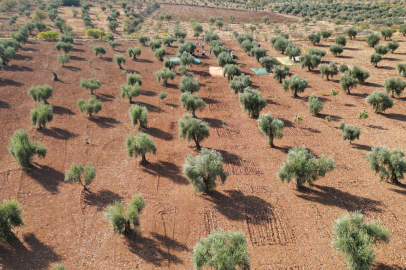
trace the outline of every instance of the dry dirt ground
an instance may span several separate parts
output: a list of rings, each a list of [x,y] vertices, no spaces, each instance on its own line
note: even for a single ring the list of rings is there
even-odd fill
[[[149,165],[141,166],[138,159],[126,157],[125,140],[129,133],[139,133],[139,128],[131,126],[128,113],[129,101],[120,99],[120,85],[125,84],[125,76],[112,60],[114,53],[125,54],[126,49],[140,44],[122,42],[115,52],[104,43],[109,52],[100,59],[93,56],[89,41],[75,40],[70,63],[63,68],[56,63],[56,52],[53,42],[31,41],[20,49],[7,68],[1,71],[0,90],[0,199],[16,198],[23,206],[25,227],[15,229],[15,236],[0,248],[0,269],[49,269],[55,262],[61,262],[71,269],[191,269],[191,251],[200,237],[205,237],[212,229],[239,230],[246,234],[253,269],[346,269],[344,258],[331,247],[333,221],[344,213],[359,210],[369,218],[379,219],[391,232],[391,242],[377,246],[377,262],[372,269],[406,269],[406,247],[404,235],[406,221],[404,200],[406,195],[406,185],[398,186],[380,182],[370,169],[365,157],[372,147],[381,145],[404,149],[405,142],[406,110],[404,98],[395,99],[395,107],[378,116],[367,107],[370,116],[363,125],[355,116],[366,106],[364,98],[375,89],[382,90],[383,79],[397,75],[395,64],[406,61],[405,38],[401,37],[398,53],[388,55],[380,64],[381,68],[374,68],[367,62],[372,51],[363,40],[350,41],[342,57],[335,58],[329,54],[322,60],[358,65],[371,71],[371,77],[351,95],[340,94],[336,97],[320,95],[339,85],[337,76],[330,81],[321,78],[318,69],[310,72],[297,66],[290,67],[292,72],[308,79],[310,86],[298,99],[283,91],[280,84],[267,75],[256,76],[250,68],[260,66],[255,59],[244,54],[235,41],[224,41],[228,47],[234,49],[244,72],[253,76],[256,89],[265,96],[269,104],[262,112],[270,112],[285,122],[284,138],[275,142],[277,147],[272,149],[267,146],[267,140],[258,130],[257,121],[242,111],[237,96],[232,93],[225,78],[208,76],[209,66],[217,66],[213,58],[201,59],[203,65],[194,65],[190,68],[201,84],[200,96],[207,102],[206,109],[196,115],[210,124],[210,136],[201,146],[219,150],[223,155],[225,169],[230,175],[226,183],[210,195],[196,195],[182,172],[182,164],[189,153],[197,154],[193,144],[179,139],[177,121],[185,112],[179,104],[179,75],[165,88],[157,82],[153,73],[163,67],[148,47],[142,47],[142,55],[135,61],[128,59],[124,67],[129,72],[139,72],[143,77],[142,94],[133,101],[148,108],[148,127],[142,130],[151,135],[158,149],[156,156],[148,155]],[[289,147],[304,145],[315,155],[333,156],[337,167],[311,189],[298,191],[294,184],[282,184],[275,175],[286,158]],[[115,235],[103,214],[107,205],[118,199],[126,203],[140,192],[148,202],[142,214],[139,234],[127,238]],[[13,160],[6,149],[11,135],[19,128],[27,130],[33,140],[40,141],[49,149],[45,159],[34,159],[35,168],[24,171]],[[54,107],[54,119],[43,132],[31,127],[28,113],[36,104],[26,95],[29,86],[46,83],[53,87],[53,96],[49,101]],[[79,87],[80,77],[90,78],[93,71],[102,84],[96,95],[102,102],[103,110],[94,119],[81,115],[76,105],[78,98],[89,98],[90,94]],[[64,183],[64,174],[71,164],[93,162],[98,174],[87,193],[80,185]],[[338,125],[340,121],[362,125],[361,138],[352,144],[342,140]],[[307,97],[315,92],[325,104],[320,118],[307,114]],[[291,121],[296,113],[304,114],[304,121],[297,126]],[[261,43],[268,51],[268,55],[281,56],[271,48],[269,43]],[[168,97],[163,104],[157,96],[160,91],[168,91]],[[61,83],[52,81],[52,71],[56,66]],[[167,49],[168,58],[176,53],[176,45]],[[334,118],[329,124],[323,119],[329,114]],[[323,42],[325,50],[333,42]],[[275,95],[282,97],[275,102]],[[87,62],[91,57],[92,65]]]

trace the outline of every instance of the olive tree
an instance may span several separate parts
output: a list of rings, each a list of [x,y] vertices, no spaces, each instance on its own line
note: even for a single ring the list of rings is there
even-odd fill
[[[192,76],[184,75],[182,78],[178,87],[181,93],[187,92],[194,93],[199,91],[200,87],[198,80],[194,77]]]
[[[296,74],[289,79],[284,79],[282,85],[285,92],[289,89],[293,95],[293,97],[297,97],[298,96],[297,93],[303,93],[306,88],[308,87],[308,81],[305,79],[304,78],[300,77]]]
[[[342,91],[347,93],[350,94],[351,94],[350,90],[353,88],[355,88],[359,82],[359,80],[345,73],[340,77],[340,84]]]
[[[196,95],[194,95],[189,92],[185,92],[181,94],[180,99],[181,104],[183,109],[185,109],[190,112],[191,112],[193,117],[197,117],[195,115],[195,111],[197,110],[201,111],[205,108],[206,104],[201,98]]]
[[[285,54],[284,53],[288,47],[290,43],[291,42],[287,39],[282,37],[278,37],[275,41],[273,45],[273,48],[279,52],[283,54]]]
[[[282,166],[277,174],[279,179],[284,182],[290,183],[294,179],[296,179],[296,184],[297,188],[302,188],[307,184],[311,187],[315,181],[317,181],[319,177],[324,177],[326,173],[332,171],[334,168],[335,161],[331,158],[327,158],[322,155],[318,158],[317,158],[304,147],[306,146],[298,146],[290,149],[288,153],[288,158]]]
[[[316,44],[320,43],[321,38],[321,34],[319,32],[315,33],[314,32],[310,34],[309,34],[307,38],[313,45],[318,45]]]
[[[139,96],[141,92],[141,89],[138,83],[133,84],[135,85],[121,85],[121,98],[124,99],[128,97],[130,105],[132,102],[132,98],[135,97]]]
[[[82,98],[79,99],[77,103],[77,105],[81,113],[86,112],[89,117],[91,117],[94,115],[92,114],[97,114],[102,108],[101,102],[98,100],[97,100],[95,95],[92,95],[89,99],[88,101],[87,101]]]
[[[393,30],[390,28],[385,28],[387,29],[383,29],[382,28],[381,33],[384,38],[385,41],[387,38],[391,38],[393,34]]]
[[[367,38],[367,43],[369,47],[373,47],[378,44],[381,38],[379,35],[374,34],[370,34]]]
[[[308,99],[308,109],[309,113],[314,115],[316,116],[318,115],[320,111],[322,111],[324,107],[322,101],[319,100],[317,96],[314,93],[310,95]]]
[[[266,114],[262,114],[258,119],[258,125],[259,129],[264,135],[268,137],[268,143],[271,147],[275,147],[275,146],[273,142],[276,137],[276,139],[280,139],[284,136],[282,132],[284,127],[284,122],[279,119],[275,117],[271,117],[270,113]]]
[[[271,71],[274,67],[274,66],[278,64],[278,63],[277,59],[271,56],[266,56],[261,58],[260,59],[259,63],[260,61],[261,66],[267,70],[267,72],[271,72]]]
[[[256,46],[257,47],[252,48],[250,51],[250,56],[254,56],[256,59],[258,63],[259,61],[259,59],[265,56],[266,56],[266,50],[265,48]]]
[[[321,56],[314,54],[305,54],[300,57],[301,67],[302,69],[306,67],[308,68],[308,71],[315,68],[320,64],[321,60]]]
[[[370,162],[370,166],[371,170],[374,170],[375,174],[379,173],[380,181],[385,180],[389,181],[396,184],[400,184],[399,179],[404,179],[404,174],[406,171],[406,160],[403,151],[399,149],[394,150],[392,152],[384,146],[377,147],[373,147],[371,151],[367,156],[368,161]]]
[[[290,73],[289,66],[283,65],[285,66],[280,66],[276,65],[275,67],[274,65],[274,75],[273,77],[274,79],[279,81],[279,83],[282,83],[282,79],[283,81],[286,77],[286,76],[290,75]]]
[[[177,62],[169,60],[170,59],[164,59],[163,64],[164,67],[169,69],[170,70],[174,69],[177,64]]]
[[[209,128],[209,124],[208,123],[196,118],[189,114],[185,114],[183,118],[178,120],[179,130],[179,138],[184,139],[186,139],[188,142],[192,140],[196,143],[196,148],[200,150],[201,148],[200,144],[202,141],[210,136]]]
[[[81,88],[90,90],[92,96],[94,94],[94,90],[100,89],[101,83],[97,78],[93,77],[94,78],[88,79],[81,78],[80,81],[80,86]]]
[[[250,75],[241,74],[240,76],[234,76],[229,85],[232,90],[233,90],[234,94],[241,93],[245,90],[244,89],[251,86],[253,82],[252,77],[251,79]]]
[[[322,79],[323,78],[325,74],[327,80],[329,80],[329,77],[333,78],[333,76],[338,74],[338,68],[335,63],[336,62],[330,62],[329,65],[325,64],[322,64],[320,67],[320,71]]]
[[[10,139],[10,143],[8,146],[8,150],[10,154],[20,166],[26,169],[31,165],[32,159],[34,155],[36,155],[42,158],[45,158],[48,149],[44,147],[42,143],[37,141],[35,142],[30,142],[30,138],[26,130],[18,129],[20,130],[15,131],[13,135]]]
[[[379,44],[374,47],[375,53],[382,54],[380,55],[385,55],[391,50],[388,47],[388,46],[383,45]]]
[[[338,56],[338,55],[343,53],[343,46],[335,44],[334,44],[330,46],[330,51],[334,56]]]
[[[70,52],[73,48],[73,45],[71,43],[67,42],[62,42],[60,41],[56,43],[55,47],[59,53],[60,50],[63,50],[66,54]]]
[[[242,106],[242,108],[244,112],[248,111],[248,114],[252,117],[258,117],[260,113],[261,110],[266,107],[267,102],[266,100],[258,91],[250,89],[248,86],[244,91],[244,92],[239,94],[239,100]]]
[[[51,97],[52,97],[53,92],[51,87],[47,84],[46,84],[42,86],[39,85],[30,87],[27,92],[30,97],[36,102],[40,102],[42,101],[46,104],[48,104],[47,99]]]
[[[135,105],[131,105],[129,109],[129,113],[131,120],[132,125],[135,126],[139,123],[140,127],[146,127],[147,123],[147,119],[148,111],[146,107],[145,106]]]
[[[224,67],[223,74],[224,78],[227,74],[227,78],[228,82],[236,76],[240,76],[241,74],[240,68],[237,66],[233,64],[228,64]]]
[[[57,63],[62,64],[62,66],[65,66],[63,65],[70,62],[70,56],[68,54],[64,53],[65,54],[58,55],[57,58]]]
[[[385,90],[387,94],[392,93],[392,98],[395,95],[399,97],[402,93],[406,87],[406,81],[405,81],[400,78],[387,78],[386,80],[385,78],[384,84]]]
[[[139,47],[135,47],[133,48],[129,48],[127,49],[127,53],[128,57],[133,58],[133,60],[135,60],[137,56],[141,55],[141,49]]]
[[[366,103],[372,106],[375,111],[375,113],[379,113],[384,112],[387,108],[392,108],[393,104],[393,100],[392,99],[387,93],[376,91],[374,91],[374,92],[367,96],[366,99]]]
[[[253,47],[257,46],[257,43],[255,41],[247,40],[249,39],[245,40],[241,43],[241,48],[243,49],[244,53],[246,53],[250,51]]]
[[[156,147],[153,141],[149,135],[143,132],[139,132],[136,137],[132,134],[129,135],[126,140],[126,146],[127,154],[129,157],[133,157],[133,155],[136,159],[138,156],[142,156],[141,164],[148,163],[145,156],[147,152],[148,153],[156,154]]]
[[[395,53],[393,52],[398,49],[400,45],[399,44],[397,40],[393,40],[393,41],[387,43],[387,47],[388,47],[391,53]]]
[[[122,234],[127,235],[137,231],[140,225],[140,212],[144,209],[146,202],[141,195],[134,196],[127,207],[127,211],[124,210],[124,203],[117,201],[107,207],[105,211],[105,215],[106,219],[110,221],[110,223],[113,228],[114,233],[121,235]]]
[[[356,37],[358,33],[355,27],[351,27],[349,28],[344,31],[347,36],[352,40]]]
[[[53,118],[52,105],[46,104],[42,104],[37,108],[33,108],[30,112],[30,119],[33,126],[36,126],[37,122],[39,126],[39,129],[45,128],[47,123],[51,121],[52,121]]]
[[[353,68],[348,70],[348,74],[353,77],[357,79],[358,79],[359,83],[363,84],[364,82],[365,84],[366,79],[369,78],[370,74],[367,70],[363,70],[360,68],[356,66],[353,66]]]
[[[223,159],[220,152],[213,149],[207,149],[203,148],[197,156],[193,157],[193,154],[190,154],[185,161],[185,163],[183,166],[183,172],[193,187],[195,192],[200,192],[209,193],[216,188],[217,184],[217,180],[220,180],[223,185],[226,180],[228,175],[224,170],[222,165]]]
[[[349,70],[348,66],[345,64],[341,64],[338,69],[340,71],[338,72],[344,73]]]
[[[150,41],[149,46],[152,51],[156,51],[155,50],[160,48],[162,44],[160,40],[155,40],[157,41]]]
[[[94,47],[93,46],[93,51],[94,51],[96,58],[99,54],[101,59],[102,55],[106,54],[106,50],[103,46],[99,45]]]
[[[366,222],[364,217],[359,211],[351,213],[350,215],[342,215],[339,219],[334,222],[333,233],[335,234],[333,244],[337,251],[344,254],[345,256],[348,269],[353,270],[369,270],[375,260],[376,256],[372,245],[380,241],[387,243],[389,242],[389,229],[381,228],[379,221]]]
[[[185,66],[188,65],[193,64],[195,63],[195,59],[191,54],[187,52],[183,52],[180,56],[179,59],[180,57],[180,63]]]
[[[86,166],[84,168],[80,162],[77,166],[76,164],[72,164],[71,168],[65,173],[64,181],[71,183],[78,183],[82,185],[84,189],[84,190],[88,190],[87,186],[91,184],[96,175],[96,170],[91,162],[88,162]],[[81,176],[84,175],[84,181],[82,181]]]
[[[327,40],[330,36],[331,38],[332,32],[332,30],[321,29],[320,33],[322,38],[324,39],[322,40]]]
[[[139,86],[143,85],[142,84],[142,78],[140,74],[134,73],[129,73],[131,74],[127,74],[126,81],[127,79],[127,84],[130,85],[134,85],[138,83]]]
[[[382,55],[378,53],[373,53],[370,57],[370,63],[374,65],[374,67],[378,67],[377,65],[382,59]]]
[[[344,122],[340,122],[338,129],[342,130],[342,136],[343,140],[349,140],[351,144],[353,140],[358,139],[359,139],[360,133],[360,126],[345,125],[345,123]]]
[[[147,36],[140,35],[138,38],[138,42],[142,44],[144,47],[146,43],[146,42],[150,40],[149,39]]]
[[[213,269],[222,270],[233,269],[250,270],[250,257],[247,248],[247,241],[244,232],[224,232],[221,230],[216,231],[212,231],[206,238],[200,240],[194,248],[192,258],[196,270],[205,269],[208,267]]]
[[[13,235],[12,229],[15,227],[20,227],[25,225],[22,219],[22,214],[23,210],[22,205],[12,198],[11,200],[4,200],[0,205],[0,245],[4,241],[6,241],[9,237]]]
[[[346,37],[344,35],[340,35],[336,37],[335,40],[335,44],[339,46],[341,46],[341,48],[346,46]]]
[[[221,67],[223,67],[229,64],[235,65],[237,62],[233,59],[231,55],[226,52],[222,52],[218,55],[217,60],[217,64]]]
[[[295,59],[295,57],[300,56],[301,52],[301,50],[300,46],[289,43],[289,44],[286,49],[285,54],[285,55],[289,57],[289,59]]]
[[[173,42],[174,42],[174,38],[170,36],[166,36],[168,37],[164,37],[162,41],[164,45],[170,47]]]
[[[404,77],[406,77],[406,63],[401,63],[397,64],[397,69],[399,74],[400,74]]]
[[[183,76],[188,74],[189,68],[187,65],[182,65],[178,67],[177,71],[180,72],[181,75]]]
[[[163,56],[167,55],[166,54],[166,52],[164,48],[158,48],[160,49],[156,49],[154,52],[154,54],[155,58],[161,61],[163,61]]]
[[[158,82],[161,82],[162,79],[162,85],[166,86],[167,84],[168,79],[174,80],[173,79],[175,78],[176,74],[176,73],[164,67],[165,68],[163,68],[155,73],[155,75],[157,79]]]
[[[116,64],[118,64],[119,68],[122,69],[122,66],[121,65],[126,63],[126,60],[124,56],[122,55],[115,54],[114,57],[114,59],[113,59]]]

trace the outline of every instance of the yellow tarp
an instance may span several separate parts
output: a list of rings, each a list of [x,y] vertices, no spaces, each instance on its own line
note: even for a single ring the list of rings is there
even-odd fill
[[[293,61],[287,57],[276,57],[277,60],[283,65],[290,66],[300,64],[298,63],[294,61]]]
[[[209,72],[211,76],[223,76],[223,73],[224,69],[220,67],[214,67],[210,66],[209,68]]]

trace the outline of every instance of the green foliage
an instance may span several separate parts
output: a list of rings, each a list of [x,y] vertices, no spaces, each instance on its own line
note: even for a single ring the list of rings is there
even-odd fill
[[[321,61],[321,57],[317,55],[313,54],[314,55],[309,54],[305,54],[300,57],[301,67],[302,69],[306,67],[308,67],[309,72],[310,70],[315,68],[319,65]]]
[[[212,231],[206,238],[200,240],[194,248],[192,258],[196,270],[205,269],[205,266],[219,270],[235,269],[248,270],[250,269],[250,257],[246,246],[247,242],[244,233],[240,232],[224,232],[220,230],[216,231]]]
[[[278,63],[277,59],[271,56],[267,56],[260,58],[260,61],[259,61],[262,67],[265,68],[269,73],[274,67],[274,66],[278,64]]]
[[[184,75],[181,80],[180,84],[178,87],[181,93],[187,92],[194,93],[199,91],[200,87],[198,80],[194,77],[192,76]]]
[[[195,142],[197,149],[201,149],[200,143],[205,139],[209,137],[210,136],[209,125],[208,123],[196,118],[189,114],[185,114],[183,121],[182,119],[178,120],[179,130],[179,138],[182,138],[187,140],[188,141],[192,140]]]
[[[330,46],[330,51],[334,56],[338,56],[339,54],[343,53],[343,46],[334,44]]]
[[[275,146],[273,142],[275,138],[280,139],[284,136],[282,132],[284,127],[284,122],[278,119],[279,118],[271,117],[270,113],[266,114],[262,114],[258,119],[258,125],[259,129],[264,135],[268,137],[268,143],[270,147],[274,147]]]
[[[139,86],[143,85],[142,84],[142,79],[140,74],[134,73],[129,73],[131,74],[127,74],[126,80],[127,78],[127,84],[130,85],[134,85],[134,84],[138,83]]]
[[[53,266],[52,270],[66,270],[66,268],[63,264],[59,263],[57,263],[57,264]]]
[[[282,85],[285,92],[289,89],[295,98],[296,97],[298,96],[297,93],[303,93],[304,91],[308,86],[308,81],[305,79],[301,77],[300,77],[296,74],[289,79],[284,79]]]
[[[290,75],[290,71],[288,66],[284,66],[282,67],[277,65],[275,66],[274,67],[274,75],[273,77],[274,79],[279,81],[279,83],[282,83],[282,80],[284,80],[286,76]]]
[[[360,68],[356,66],[353,66],[353,68],[348,70],[348,74],[353,77],[357,79],[358,79],[359,83],[363,84],[364,82],[365,84],[366,79],[369,78],[370,74],[369,72]]]
[[[178,72],[180,72],[182,76],[188,75],[187,74],[187,73],[189,69],[187,65],[181,65],[178,69],[177,68]]]
[[[326,55],[326,51],[316,48],[310,48],[308,52],[309,55],[316,55],[322,57],[324,57]]]
[[[371,170],[374,170],[375,174],[379,173],[380,181],[385,180],[389,181],[396,184],[399,184],[399,179],[404,179],[404,174],[406,171],[406,159],[404,158],[404,154],[402,150],[398,149],[391,151],[384,146],[378,147],[373,147],[370,153],[367,154],[367,158],[370,163]]]
[[[278,178],[283,182],[290,183],[294,179],[296,179],[296,184],[297,188],[301,188],[307,183],[311,187],[315,181],[317,181],[319,177],[324,177],[326,173],[332,171],[334,168],[335,161],[331,158],[326,158],[322,155],[318,159],[304,147],[306,146],[301,146],[299,147],[294,147],[289,150],[287,159],[280,169],[278,173]]]
[[[87,29],[86,31],[85,29],[86,36],[94,39],[102,39],[105,35],[106,37],[106,33],[104,31],[96,29]]]
[[[357,31],[355,28],[356,27],[351,27],[347,29],[346,28],[345,33],[351,40],[355,38],[356,37],[358,32]]]
[[[16,200],[13,199],[9,200],[4,200],[0,207],[0,245],[2,242],[7,240],[7,238],[13,235],[12,228],[16,227],[20,227],[25,225],[22,219],[22,214],[23,210],[21,205]]]
[[[203,148],[197,156],[193,158],[193,154],[190,154],[187,158],[183,167],[183,172],[186,176],[196,192],[200,192],[211,193],[211,191],[215,189],[217,185],[216,180],[219,179],[223,185],[226,180],[228,175],[224,170],[222,165],[223,159],[220,152],[213,149],[209,150]]]
[[[122,69],[122,66],[121,65],[126,63],[126,60],[124,56],[122,55],[115,54],[113,60],[117,65],[118,63],[119,68]]]
[[[62,3],[61,1],[62,6],[80,6],[80,0],[62,0]]]
[[[96,175],[96,170],[91,162],[88,162],[86,166],[84,168],[80,162],[77,166],[76,164],[72,164],[70,170],[66,171],[64,180],[67,182],[72,183],[80,183],[87,191],[87,186],[91,184]],[[82,182],[81,175],[84,174],[84,182]]]
[[[109,21],[108,25],[108,29],[115,33],[117,28],[119,27],[117,26],[119,26],[117,21],[113,20],[111,21]]]
[[[366,99],[366,103],[373,106],[373,108],[375,111],[375,113],[379,113],[384,112],[387,108],[392,108],[393,104],[393,101],[391,97],[389,97],[387,93],[375,91],[374,92],[367,96]]]
[[[335,238],[333,244],[337,251],[343,253],[345,257],[348,269],[353,270],[369,270],[375,260],[376,255],[373,249],[373,244],[382,241],[388,243],[389,241],[389,229],[383,229],[378,221],[366,222],[363,215],[359,212],[355,212],[348,215],[344,215],[334,222],[333,233],[335,234]]]
[[[251,49],[257,45],[255,41],[253,41],[246,39],[248,40],[244,40],[241,44],[241,48],[243,49],[244,53],[246,53],[250,51]]]
[[[121,85],[121,98],[123,99],[128,98],[131,105],[132,102],[132,98],[135,97],[139,96],[141,92],[141,89],[138,83],[133,84],[135,85],[131,85],[125,84],[127,85]]]
[[[329,79],[329,77],[333,78],[333,76],[338,74],[338,68],[334,62],[330,62],[329,65],[325,64],[322,64],[320,67],[320,71],[322,79],[324,76],[325,75],[328,81]]]
[[[285,54],[285,55],[289,57],[289,59],[293,59],[301,54],[301,50],[300,46],[289,43],[289,44],[286,49]]]
[[[258,117],[260,113],[261,110],[265,107],[267,103],[265,98],[257,91],[253,90],[248,87],[244,90],[244,92],[239,94],[239,100],[242,106],[242,108],[244,112],[248,111],[248,114],[252,117]]]
[[[284,53],[288,47],[290,43],[291,42],[287,39],[283,37],[278,37],[273,44],[273,48],[279,52],[283,54],[285,54]]]
[[[56,31],[50,31],[52,30],[45,32],[41,32],[35,37],[38,39],[51,40],[55,40],[57,39],[59,35]]]
[[[161,61],[163,61],[163,56],[167,55],[166,54],[166,52],[164,48],[158,48],[160,49],[156,49],[154,52],[154,54],[155,58],[156,58]]]
[[[153,141],[149,135],[143,132],[139,132],[136,137],[132,134],[129,135],[126,140],[126,145],[127,153],[129,157],[135,157],[141,156],[142,158],[141,163],[147,163],[146,156],[145,158],[146,153],[151,153],[155,155],[156,153],[156,147]]]
[[[385,40],[388,38],[391,38],[393,34],[393,30],[390,28],[385,28],[387,29],[383,29],[382,28],[381,33]]]
[[[343,140],[349,140],[351,144],[353,140],[358,139],[359,139],[360,133],[360,126],[345,125],[345,123],[344,122],[340,122],[339,129],[343,131],[342,136]]]
[[[223,74],[224,78],[227,74],[227,78],[228,82],[234,78],[236,76],[240,76],[241,74],[240,68],[237,66],[233,64],[226,64],[224,68]]]
[[[395,53],[393,52],[398,49],[400,45],[399,44],[397,40],[393,40],[393,41],[387,43],[387,46],[391,52],[391,53]]]
[[[60,42],[69,43],[73,43],[73,40],[74,36],[72,32],[66,32],[65,34],[61,35],[59,35],[59,40]]]
[[[113,41],[108,41],[109,46],[114,50],[116,46],[120,45],[117,43],[119,42]]]
[[[401,63],[397,64],[397,69],[399,73],[400,74],[404,77],[406,77],[406,63]]]
[[[169,60],[170,59],[164,59],[163,64],[164,67],[169,69],[170,70],[174,69],[177,64],[177,62]]]
[[[31,122],[33,126],[36,126],[37,122],[39,125],[39,129],[45,128],[46,127],[46,123],[51,122],[53,118],[52,105],[46,104],[42,104],[37,108],[33,108],[30,112],[30,116]]]
[[[46,104],[48,104],[47,99],[51,97],[52,97],[53,91],[51,87],[47,84],[46,84],[42,86],[39,85],[30,87],[27,92],[28,92],[28,94],[34,101],[39,102],[43,101]]]
[[[194,42],[186,41],[185,43],[178,45],[177,56],[179,57],[185,52],[190,53],[188,54],[194,53],[195,49],[196,51],[197,46]]]
[[[147,36],[143,36],[141,34],[138,38],[138,42],[145,46],[146,42],[150,40],[149,39]]]
[[[133,232],[137,232],[140,225],[140,213],[144,208],[146,203],[141,194],[132,198],[131,202],[127,207],[127,212],[124,211],[124,204],[118,201],[116,201],[112,204],[107,207],[105,211],[105,216],[107,220],[109,220],[114,232],[119,235],[123,234],[127,235]],[[131,224],[134,227],[131,230]]]
[[[376,45],[374,48],[375,52],[379,54],[383,55],[387,54],[390,50],[387,46],[382,45],[378,44],[380,45]]]
[[[401,26],[400,24],[398,31],[402,34],[403,34],[404,37],[406,34],[406,24],[402,24]]]
[[[330,30],[322,29],[320,32],[321,36],[324,40],[329,39],[327,38],[331,37],[332,33],[332,30]]]
[[[106,54],[106,50],[103,46],[99,45],[94,47],[93,46],[93,51],[94,51],[96,58],[99,54],[101,59],[102,55]]]
[[[127,53],[127,54],[130,58],[133,57],[133,59],[136,59],[137,56],[141,55],[141,49],[139,47],[136,47],[132,48],[128,48]]]
[[[250,56],[254,56],[259,63],[259,59],[265,56],[266,56],[266,49],[262,47],[255,47],[250,50]]]
[[[234,94],[241,93],[245,90],[244,89],[251,86],[253,82],[252,77],[251,79],[250,75],[241,74],[240,76],[234,76],[232,80],[229,85],[232,90],[233,90]]]
[[[86,101],[82,98],[79,99],[77,103],[77,105],[81,113],[86,112],[88,116],[92,117],[94,115],[92,114],[97,114],[102,108],[101,102],[98,100],[97,100],[95,95],[91,95],[91,96],[88,101]]]
[[[370,34],[367,38],[367,43],[369,47],[373,47],[378,44],[381,38],[380,36],[374,34]]]
[[[233,59],[231,55],[226,52],[222,52],[218,55],[217,60],[217,64],[221,67],[223,67],[229,64],[234,65],[238,63],[234,60]]]
[[[173,42],[174,42],[174,38],[171,36],[166,36],[168,37],[164,37],[163,40],[162,39],[164,45],[170,47]]]
[[[173,80],[175,78],[176,74],[176,73],[164,67],[165,68],[163,68],[155,73],[155,77],[156,76],[158,82],[163,81],[163,85],[166,86],[167,84],[167,80],[169,79]]]
[[[64,53],[65,54],[58,55],[57,58],[57,63],[62,64],[62,66],[65,66],[63,65],[70,62],[70,58],[68,54]]]
[[[139,122],[140,127],[146,127],[147,123],[147,119],[148,111],[146,107],[144,106],[135,105],[131,105],[129,109],[129,113],[131,120],[133,126],[136,126]]]
[[[339,67],[339,72],[344,73],[349,70],[348,66],[345,64],[341,64]]]
[[[373,53],[370,57],[370,63],[374,65],[374,67],[377,67],[377,65],[382,59],[382,55],[378,53]]]
[[[216,46],[212,47],[211,45],[211,48],[212,52],[216,59],[222,52],[224,52],[228,53],[228,48],[224,46]]]
[[[319,32],[315,33],[314,32],[310,34],[311,35],[308,35],[307,39],[314,45],[318,45],[316,44],[320,43],[321,38],[321,34]]]
[[[193,117],[197,117],[195,115],[195,111],[197,110],[201,111],[205,108],[206,104],[201,98],[196,95],[194,95],[189,92],[185,92],[181,94],[180,99],[181,104],[183,109],[185,109],[190,112],[191,112]]]
[[[406,81],[405,81],[400,78],[387,78],[389,79],[385,79],[384,84],[385,90],[388,95],[391,91],[392,93],[392,98],[395,94],[398,96],[400,96],[406,86]]]
[[[31,165],[32,159],[34,155],[38,155],[40,157],[45,158],[47,152],[47,148],[46,148],[39,142],[31,142],[28,133],[24,130],[20,129],[15,131],[13,135],[10,139],[10,143],[8,146],[8,150],[10,154],[20,166],[26,169]]]
[[[324,107],[323,104],[314,93],[310,95],[308,101],[308,109],[309,113],[314,115],[316,116],[318,115],[320,111],[322,111]]]
[[[336,37],[335,40],[335,44],[340,46],[345,47],[346,45],[346,37],[344,35],[340,35]]]
[[[100,89],[101,83],[97,78],[93,77],[94,78],[88,79],[81,78],[80,81],[80,86],[81,88],[90,90],[92,96],[94,94],[94,90]]]

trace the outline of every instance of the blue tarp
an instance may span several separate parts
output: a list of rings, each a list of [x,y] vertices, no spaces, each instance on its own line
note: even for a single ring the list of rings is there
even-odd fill
[[[270,75],[270,73],[264,68],[250,68],[258,75]]]
[[[170,57],[170,61],[179,62],[180,62],[180,58],[178,57]],[[194,58],[196,64],[200,64],[200,60],[196,58]]]

